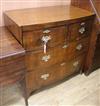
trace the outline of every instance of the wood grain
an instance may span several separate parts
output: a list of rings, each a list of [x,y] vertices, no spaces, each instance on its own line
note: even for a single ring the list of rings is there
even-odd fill
[[[47,45],[49,47],[53,47],[63,43],[68,39],[67,28],[66,26],[59,26],[61,27],[50,28],[39,30],[33,31],[23,32],[23,45],[26,50],[29,51],[41,49],[43,49],[44,42],[42,41],[42,37],[43,37],[47,36],[51,38],[48,42]],[[49,33],[42,33],[46,30],[48,30],[51,32]]]
[[[90,48],[89,52],[86,66],[86,71],[87,69],[89,70],[84,72],[90,74],[93,70],[94,69],[97,67],[97,68],[100,67],[100,58],[99,60],[100,56],[100,55],[96,55],[99,54],[100,54],[98,47],[98,45],[100,45],[97,39],[99,39],[100,31],[100,21],[99,23],[98,19],[97,17],[94,23],[96,24],[93,25],[93,29],[92,34]],[[85,1],[79,0],[71,0],[71,4],[74,6],[79,7],[83,9],[84,9],[94,12],[93,8],[90,2],[90,0],[83,0]],[[100,8],[100,1],[98,0],[92,0],[92,1],[94,5],[95,10],[96,10],[99,17],[100,19],[100,10],[99,12]]]
[[[5,27],[0,27],[0,85],[5,86],[9,84],[11,84],[15,83],[15,82],[20,80],[24,77],[25,71],[25,62],[24,58],[25,60],[24,54],[25,56],[25,51],[22,47],[18,42],[12,35]]]
[[[18,25],[19,27],[24,26],[42,24],[48,23],[57,22],[68,20],[70,19],[70,20],[84,17],[88,16],[93,15],[92,13],[82,9],[76,7],[70,6],[56,6],[52,7],[44,7],[40,8],[26,9],[17,10],[7,11],[4,13],[6,15]]]
[[[4,27],[0,27],[0,59],[4,58],[18,54],[24,53],[25,51],[22,47],[18,42],[16,39],[15,41],[15,39],[8,30]]]
[[[8,29],[12,32],[16,38],[20,43],[22,40],[22,45],[26,50],[25,62],[26,64],[27,70],[26,79],[26,83],[28,95],[30,95],[30,93],[43,86],[48,86],[48,85],[56,82],[64,78],[72,75],[75,73],[80,72],[79,69],[81,69],[82,71],[86,58],[87,60],[86,56],[88,52],[89,48],[89,44],[91,35],[92,27],[92,23],[91,23],[93,20],[95,15],[91,12],[86,11],[83,9],[78,8],[73,6],[55,6],[53,7],[46,7],[38,8],[26,9],[16,10],[6,11],[4,14],[5,17],[8,17],[7,19],[5,18],[5,23]],[[8,23],[10,22],[6,20],[8,20],[9,20],[17,25],[19,27],[16,30],[20,29],[20,32],[21,40],[17,39],[17,35],[13,33],[14,31],[14,30],[9,28]],[[47,51],[48,52],[44,53],[43,48],[43,44],[40,39],[44,36],[51,36],[52,39],[47,43]],[[81,27],[85,26],[86,31],[84,34],[85,36],[80,35],[79,31]],[[51,32],[44,34],[43,33],[44,30],[50,30]],[[65,66],[60,67],[59,65],[60,63],[65,64]],[[46,78],[44,77],[49,77],[48,74],[50,74],[50,78]],[[44,61],[44,57],[47,58]],[[74,65],[76,67],[73,67],[73,63]],[[6,24],[6,21],[9,22]],[[73,39],[74,37],[75,35],[75,39]],[[85,25],[82,24],[86,23],[85,24]],[[66,62],[64,63],[61,62]]]

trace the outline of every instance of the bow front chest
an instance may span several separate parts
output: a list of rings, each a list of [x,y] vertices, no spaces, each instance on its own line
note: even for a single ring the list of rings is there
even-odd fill
[[[71,6],[56,6],[52,7],[46,7],[30,9],[25,9],[8,11],[4,12],[5,24],[9,30],[15,37],[24,48],[26,51],[25,61],[27,69],[26,80],[27,89],[29,94],[33,91],[40,88],[51,84],[61,80],[74,74],[80,72],[85,69],[87,62],[87,57],[89,46],[91,39],[92,35],[91,34],[92,28],[92,24],[94,20],[94,14],[85,10]]]

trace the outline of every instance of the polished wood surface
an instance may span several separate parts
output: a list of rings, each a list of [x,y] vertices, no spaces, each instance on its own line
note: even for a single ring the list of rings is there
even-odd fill
[[[10,85],[15,85],[13,84],[20,83],[22,86],[21,87],[23,94],[23,95],[25,99],[26,106],[28,106],[27,96],[26,83],[25,75],[26,75],[25,57],[25,51],[23,47],[22,49],[22,47],[9,31],[4,27],[0,27],[0,89],[2,89],[2,87]],[[3,104],[0,101],[1,105]]]
[[[81,71],[85,60],[85,55],[83,55],[85,54],[81,55],[77,57],[76,56],[73,60],[67,61],[63,61],[55,65],[52,65],[52,67],[45,68],[43,69],[39,69],[32,71],[31,71],[26,75],[28,75],[27,79],[27,83],[29,83],[27,86],[29,93],[30,93],[35,90],[48,85],[52,84],[65,78],[69,76],[74,74],[75,73],[79,72],[80,69]],[[47,74],[47,78],[46,79],[42,76],[46,76]],[[78,63],[76,66],[75,63],[78,62]],[[34,84],[33,82],[34,80]]]
[[[58,63],[67,59],[68,60],[70,60],[71,57],[67,55],[70,53],[68,53],[69,51],[69,47],[65,48],[64,49],[65,44],[61,44],[63,45],[60,45],[56,47],[50,48],[52,49],[47,50],[47,52],[48,53],[44,54],[43,50],[39,50],[34,52],[34,51],[30,53],[30,52],[27,53],[26,58],[27,62],[26,60],[28,70],[31,71],[29,70],[33,70],[33,71],[37,68],[43,69],[43,68],[52,66],[53,65]],[[46,61],[42,59],[45,57],[47,56],[51,57]]]
[[[47,30],[50,31],[49,33],[44,33],[46,30],[47,29],[39,30],[35,31],[25,32],[23,34],[23,45],[26,50],[29,51],[41,49],[43,50],[43,43],[42,39],[45,35],[46,36],[50,37],[50,39],[47,45],[49,47],[57,46],[57,45],[61,44],[67,40],[68,38],[67,31],[67,27],[65,26],[59,26],[61,27],[49,28]]]
[[[53,83],[70,76],[76,73],[81,73],[84,67],[86,58],[89,48],[89,44],[91,36],[92,27],[92,23],[95,15],[91,12],[85,11],[82,9],[71,6],[57,6],[53,7],[46,7],[31,9],[18,10],[14,10],[8,11],[4,13],[5,20],[5,24],[9,30],[11,32],[12,32],[16,38],[26,50],[25,62],[26,64],[27,69],[26,78],[26,83],[28,95],[32,92],[42,87],[42,86],[46,86]],[[16,37],[18,37],[18,35],[13,33],[16,28],[17,32],[19,30],[21,38],[20,40]],[[15,27],[15,29],[11,28],[11,27]]]
[[[79,40],[90,35],[90,31],[92,26],[92,21],[90,20],[85,20],[87,21],[83,21],[76,24],[77,23],[73,24],[70,24],[69,27],[70,39],[72,40],[76,40],[74,39]],[[84,32],[82,33],[78,31],[82,29],[86,30]]]
[[[91,0],[91,1],[90,3],[90,0],[83,0],[85,1],[79,0],[71,0],[71,4],[74,6],[79,7],[83,9],[85,9],[96,13],[97,18],[95,22],[93,30],[95,31],[92,32],[92,36],[93,36],[91,40],[92,42],[90,52],[88,55],[90,58],[91,56],[91,61],[89,58],[88,61],[89,59],[88,64],[89,67],[87,68],[91,67],[90,68],[88,72],[89,73],[94,70],[100,67],[100,55],[97,54],[100,54],[100,42],[99,44],[100,40],[99,41],[100,37],[100,0]],[[94,51],[95,49],[95,53]],[[92,2],[92,5],[91,3]]]
[[[18,54],[21,55],[19,54],[24,54],[25,52],[25,51],[22,47],[18,42],[11,34],[5,27],[0,27],[0,59],[7,58],[5,57],[13,56],[14,54],[14,56]]]
[[[26,9],[16,10],[12,10],[4,12],[4,14],[5,26],[8,27],[9,31],[16,37],[19,42],[23,45],[23,38],[22,40],[23,36],[22,33],[28,31],[33,31],[33,30],[35,31],[41,29],[43,30],[48,28],[60,26],[65,25],[69,23],[69,19],[72,23],[75,21],[77,21],[77,19],[81,18],[81,20],[84,20],[84,17],[86,17],[85,19],[87,18],[88,19],[91,17],[89,16],[95,15],[93,13],[86,11],[83,9],[78,8],[73,6],[55,6],[53,7],[44,7],[38,8]],[[26,32],[25,36],[27,34]]]
[[[67,44],[65,43],[64,45],[63,43],[60,45],[56,47],[50,48],[45,55],[43,52],[43,50],[36,51],[34,52],[35,51],[31,52],[27,52],[26,56],[26,60],[27,70],[30,71],[34,71],[38,68],[39,69],[43,69],[48,67],[52,67],[52,65],[54,65],[64,61],[69,61],[76,57],[85,53],[88,51],[89,39],[89,37],[87,37],[79,41],[68,42]],[[49,57],[48,61],[43,60],[43,56],[44,57],[46,56],[50,56],[50,59]],[[83,47],[79,50],[76,48],[79,46],[81,45]]]
[[[19,26],[22,27],[20,26],[36,25],[55,22],[65,21],[70,19],[71,20],[77,18],[81,18],[83,17],[92,15],[93,14],[89,12],[79,8],[71,6],[56,6],[52,7],[44,7],[38,8],[28,9],[14,10],[10,11],[6,11],[5,14],[6,15],[12,20]]]
[[[1,42],[0,47],[0,84],[5,85],[7,84],[16,82],[20,77],[21,79],[21,75],[24,73],[25,69],[24,59],[25,51],[22,47],[18,42],[5,27],[0,27],[0,44]]]

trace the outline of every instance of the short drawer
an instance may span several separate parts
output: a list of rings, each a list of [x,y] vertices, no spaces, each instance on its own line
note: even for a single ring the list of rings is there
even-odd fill
[[[28,85],[30,88],[30,90],[33,90],[37,89],[41,87],[46,86],[61,80],[64,79],[64,78],[69,76],[80,71],[81,70],[82,70],[84,63],[85,55],[82,55],[68,62],[64,62],[66,61],[60,63],[56,65],[54,65],[51,67],[46,68],[39,70],[38,69],[35,71],[30,72],[28,76],[26,77],[29,77],[27,81],[28,81]],[[29,91],[31,92],[33,91]]]
[[[86,20],[88,21],[84,21],[82,22],[76,23],[69,25],[69,32],[70,40],[79,40],[84,37],[90,36],[91,26],[92,26],[91,23],[92,23],[91,20]]]
[[[46,43],[47,46],[52,47],[62,43],[66,41],[67,37],[67,30],[66,26],[59,26],[61,27],[51,28],[40,30],[35,31],[23,32],[23,43],[24,47],[27,51],[41,49],[39,48],[43,48],[44,44]]]
[[[42,68],[48,67],[58,63],[65,60],[68,61],[70,58],[69,52],[69,48],[67,44],[65,44],[49,49],[46,54],[42,51],[41,50],[39,51],[31,52],[27,52],[26,57],[26,62],[27,70],[31,70],[39,68],[41,69]]]

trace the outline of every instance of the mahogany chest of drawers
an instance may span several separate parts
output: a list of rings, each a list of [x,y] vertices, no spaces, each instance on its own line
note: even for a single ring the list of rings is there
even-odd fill
[[[88,50],[91,39],[92,24],[94,19],[94,14],[89,12],[82,9],[71,6],[57,6],[53,7],[48,7],[29,9],[28,9],[8,11],[4,12],[5,24],[9,30],[16,38],[25,49],[26,51],[26,55],[25,60],[27,69],[26,80],[27,89],[29,94],[33,91],[42,87],[45,86],[49,85],[65,78],[86,68],[85,67],[85,66],[87,58]]]

